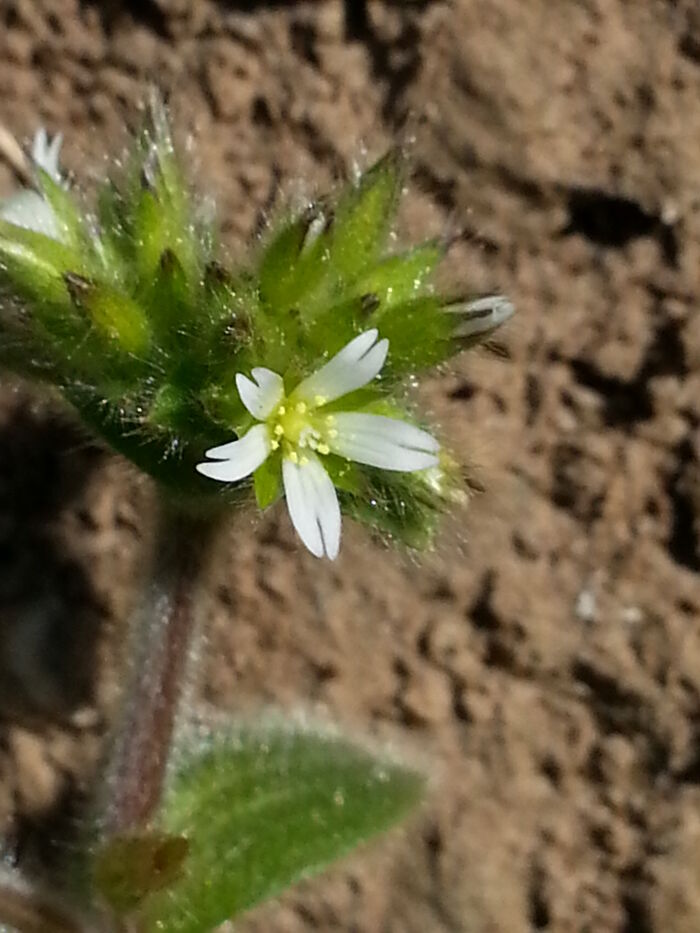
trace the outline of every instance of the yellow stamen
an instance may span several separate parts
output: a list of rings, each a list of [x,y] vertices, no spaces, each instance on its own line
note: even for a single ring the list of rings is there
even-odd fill
[[[278,408],[278,416],[282,416],[287,413],[286,412],[286,407],[282,405]]]
[[[299,460],[299,459],[298,455],[296,451],[292,450],[288,455],[288,458],[292,463],[297,464]]]
[[[272,440],[271,443],[271,448],[274,452],[275,451],[279,448],[280,445],[278,440]]]
[[[330,449],[328,445],[324,443],[317,445],[317,450],[319,454],[323,455],[327,455],[330,453]]]
[[[302,402],[300,402],[296,404],[296,409],[297,413],[301,414],[305,414],[307,411],[307,407],[306,403]]]
[[[274,433],[279,437],[281,437],[284,433],[284,429],[282,425],[281,424],[277,424],[274,429]]]
[[[327,436],[331,439],[337,438],[338,434],[338,433],[337,429],[331,429],[327,431]]]
[[[327,398],[323,396],[319,395],[315,395],[315,405],[316,407],[320,407],[326,404]]]

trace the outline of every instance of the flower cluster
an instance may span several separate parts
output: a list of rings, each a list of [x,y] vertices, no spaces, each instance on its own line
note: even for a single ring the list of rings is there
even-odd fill
[[[86,424],[108,444],[153,477],[178,508],[199,512],[221,509],[244,498],[252,486],[259,507],[266,508],[283,495],[298,535],[314,555],[336,557],[343,511],[390,537],[419,548],[430,544],[441,512],[463,496],[463,480],[456,460],[414,416],[403,387],[415,376],[486,337],[510,316],[513,307],[501,296],[472,300],[439,295],[432,279],[447,247],[435,239],[404,251],[386,251],[406,175],[405,153],[397,149],[332,196],[310,201],[273,222],[250,263],[232,270],[223,261],[210,215],[197,204],[184,178],[164,108],[154,96],[146,123],[131,152],[99,190],[94,214],[82,211],[59,170],[60,135],[51,142],[43,130],[37,134],[32,152],[37,190],[23,191],[0,205],[0,366],[57,386]]]

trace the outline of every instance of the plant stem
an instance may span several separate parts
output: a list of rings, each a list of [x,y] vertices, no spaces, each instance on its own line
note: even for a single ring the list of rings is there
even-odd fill
[[[216,525],[213,521],[190,517],[164,507],[157,538],[154,571],[143,605],[139,607],[133,625],[130,681],[124,691],[123,710],[108,768],[107,792],[110,798],[105,802],[102,830],[106,839],[147,825],[159,803],[179,704],[183,691],[196,628],[196,607],[198,582]]]

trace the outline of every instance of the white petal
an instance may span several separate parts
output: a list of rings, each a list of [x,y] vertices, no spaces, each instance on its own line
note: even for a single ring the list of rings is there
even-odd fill
[[[32,158],[35,164],[49,175],[58,184],[61,180],[59,165],[60,150],[63,140],[62,134],[57,134],[50,143],[45,127],[40,127],[35,136],[32,148]]]
[[[378,332],[375,328],[361,334],[350,342],[321,368],[299,384],[293,394],[313,405],[321,397],[327,403],[364,386],[377,376],[384,364],[387,355],[389,343],[386,339],[377,342]]]
[[[287,507],[294,527],[305,546],[317,557],[325,556],[332,560],[336,558],[339,550],[341,523],[340,510],[334,486],[329,476],[318,460],[311,458],[304,464],[295,464],[285,458],[283,462],[283,478]]]
[[[54,138],[47,151],[47,157],[45,170],[57,183],[61,181],[61,175],[59,166],[60,154],[63,141],[63,133],[58,133]]]
[[[410,472],[429,468],[438,465],[439,443],[432,435],[406,422],[378,415],[348,412],[336,414],[334,426],[338,432],[337,437],[328,440],[329,446],[335,453],[360,463],[393,471]]]
[[[48,202],[39,193],[29,190],[24,190],[0,203],[0,218],[25,229],[40,233],[55,239],[59,239],[60,233],[54,213]]]
[[[276,373],[266,368],[258,367],[251,370],[255,382],[239,372],[236,376],[236,384],[242,401],[248,411],[258,420],[265,420],[282,400],[284,393],[283,379]]]
[[[31,154],[34,162],[38,165],[43,167],[43,162],[45,157],[48,141],[48,137],[46,129],[42,126],[36,131],[33,142]]]
[[[252,428],[239,440],[207,450],[206,455],[219,461],[213,463],[205,462],[198,464],[196,469],[207,477],[225,482],[232,482],[242,479],[255,471],[266,460],[271,448],[269,434],[266,425],[257,425]]]

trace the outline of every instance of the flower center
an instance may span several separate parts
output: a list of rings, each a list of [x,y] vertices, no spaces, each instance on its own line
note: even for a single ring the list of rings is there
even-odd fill
[[[335,436],[336,432],[333,426],[336,419],[331,415],[320,416],[304,401],[295,402],[285,399],[268,420],[270,428],[273,450],[277,450],[282,445],[284,456],[296,463],[306,461],[309,450],[321,455],[326,455],[331,452],[327,441]]]

